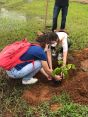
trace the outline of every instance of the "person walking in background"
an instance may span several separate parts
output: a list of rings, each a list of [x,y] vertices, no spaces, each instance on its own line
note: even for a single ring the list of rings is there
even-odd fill
[[[69,0],[55,0],[55,2],[53,14],[53,20],[52,31],[56,30],[57,28],[57,21],[60,10],[61,10],[62,14],[61,23],[60,30],[64,30],[65,28],[66,21],[66,17],[68,12]]]

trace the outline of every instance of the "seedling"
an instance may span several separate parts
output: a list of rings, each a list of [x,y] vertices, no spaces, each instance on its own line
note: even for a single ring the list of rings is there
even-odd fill
[[[67,64],[67,65],[59,67],[57,67],[53,70],[52,74],[53,78],[55,75],[59,75],[63,74],[64,78],[66,78],[66,76],[67,76],[70,69],[76,69],[75,65],[73,64]],[[58,61],[58,64],[61,65],[63,64],[63,61]]]

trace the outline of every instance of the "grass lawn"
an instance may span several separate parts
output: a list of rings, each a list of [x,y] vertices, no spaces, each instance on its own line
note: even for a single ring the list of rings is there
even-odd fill
[[[3,72],[5,71],[0,70],[1,75],[0,76],[0,117],[3,117],[5,114],[5,117],[88,117],[88,106],[78,105],[73,103],[70,99],[68,95],[64,93],[59,97],[53,97],[51,101],[38,105],[37,108],[28,104],[22,99],[21,95],[23,90],[26,89],[30,89],[30,86],[21,86],[15,85],[11,88],[9,84],[9,79],[6,79],[7,75]],[[36,33],[38,30],[45,31],[44,22],[45,24],[45,10],[46,2],[43,0],[0,0],[0,9],[1,7],[0,16],[0,49],[4,47],[6,45],[16,40],[18,40],[22,39],[26,37],[29,41],[33,41],[36,36]],[[69,34],[69,38],[70,38],[73,44],[71,49],[80,49],[88,46],[88,4],[82,4],[74,2],[70,2],[70,3],[67,20],[66,28]],[[48,14],[47,19],[47,26],[51,26],[52,24],[52,16],[54,0],[49,0]],[[50,105],[54,104],[53,103],[61,104],[62,106],[55,111],[54,112],[50,109]],[[60,16],[59,14],[58,23],[58,27],[59,29],[60,20]]]
[[[17,1],[11,0],[4,0],[1,5],[1,9],[0,22],[0,48],[4,47],[5,45],[14,41],[15,40],[19,40],[26,37],[30,40],[33,40],[36,36],[36,32],[39,30],[44,31],[45,15],[45,11],[46,1],[36,0],[15,0]],[[67,19],[67,23],[66,28],[69,34],[70,39],[72,40],[73,44],[72,48],[77,49],[88,47],[87,41],[88,43],[87,37],[88,39],[88,12],[88,4],[83,4],[71,2],[69,8]],[[51,26],[52,24],[52,18],[53,6],[54,2],[55,1],[51,0],[49,2],[48,8],[47,25],[47,26]],[[60,20],[61,20],[60,16],[62,15],[59,15],[58,20],[58,27],[59,29]],[[4,12],[3,10],[4,7]],[[27,2],[28,1],[30,2]]]

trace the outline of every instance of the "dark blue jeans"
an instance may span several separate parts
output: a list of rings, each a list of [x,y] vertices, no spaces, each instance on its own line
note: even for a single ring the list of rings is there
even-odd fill
[[[53,22],[52,31],[54,31],[57,27],[57,21],[60,10],[62,11],[62,16],[60,29],[64,29],[65,27],[66,22],[66,18],[68,11],[68,6],[56,6],[55,4],[53,14]]]

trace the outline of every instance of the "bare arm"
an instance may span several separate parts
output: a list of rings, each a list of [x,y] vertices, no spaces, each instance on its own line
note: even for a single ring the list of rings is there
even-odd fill
[[[48,49],[47,51],[47,55],[48,63],[51,70],[52,68],[52,60],[51,49]]]
[[[67,53],[69,52],[65,51],[67,52],[63,52],[63,66],[65,66],[67,61]]]
[[[51,52],[51,48],[47,43],[45,50],[47,55],[48,65],[49,63],[49,68],[52,69],[52,57]]]
[[[52,76],[51,73],[52,75],[52,71],[49,67],[47,61],[42,61],[42,66],[45,72],[50,76]]]
[[[66,34],[65,36],[62,40],[63,53],[63,66],[65,66],[67,61],[67,57],[68,49],[67,36]]]
[[[51,77],[52,77],[52,69],[49,69],[49,67],[47,63],[47,61],[42,61],[42,66],[45,72]],[[56,74],[54,78],[57,80],[61,80],[62,79],[61,76],[57,75]]]

